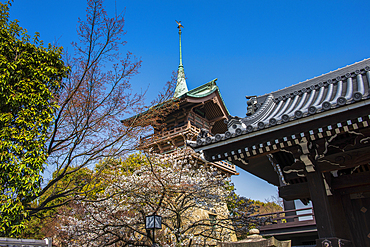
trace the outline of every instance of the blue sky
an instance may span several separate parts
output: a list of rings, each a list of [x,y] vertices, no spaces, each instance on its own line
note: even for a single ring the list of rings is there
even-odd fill
[[[143,61],[140,73],[131,80],[134,90],[149,89],[147,94],[148,102],[152,100],[177,68],[179,60],[178,49],[178,32],[175,20],[180,20],[184,27],[182,35],[183,61],[189,90],[214,79],[218,78],[217,84],[231,114],[244,117],[246,112],[246,95],[260,95],[280,89],[362,60],[370,56],[370,42],[369,19],[370,1],[315,0],[307,1],[300,0],[290,1],[286,0],[278,1],[216,0],[212,1],[138,0],[123,1],[106,0],[105,5],[108,13],[125,12],[125,38],[128,43],[121,51],[129,50]],[[15,0],[11,9],[11,19],[18,19],[22,27],[28,29],[29,33],[39,32],[46,43],[56,42],[72,52],[70,43],[77,40],[76,30],[78,17],[85,18],[86,0],[65,0],[61,1],[39,0]],[[238,193],[254,199],[262,200],[276,194],[276,188],[241,170],[240,175],[233,178]]]

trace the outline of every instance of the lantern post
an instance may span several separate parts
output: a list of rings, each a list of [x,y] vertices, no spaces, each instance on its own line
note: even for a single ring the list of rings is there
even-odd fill
[[[155,242],[155,229],[162,229],[162,217],[154,214],[155,215],[146,216],[145,224],[145,228],[148,230],[153,230],[153,245],[151,246],[155,247],[157,246]]]

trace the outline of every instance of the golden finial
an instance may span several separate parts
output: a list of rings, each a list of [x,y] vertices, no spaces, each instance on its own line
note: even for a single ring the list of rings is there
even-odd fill
[[[175,20],[178,25],[178,26],[180,32],[182,27],[183,29],[182,23],[181,25],[181,21],[179,21]]]

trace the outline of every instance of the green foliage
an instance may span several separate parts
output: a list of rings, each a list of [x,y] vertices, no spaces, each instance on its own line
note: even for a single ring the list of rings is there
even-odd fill
[[[0,191],[0,236],[17,236],[25,226],[24,222],[28,215],[25,209],[29,203],[37,197],[42,179],[40,174],[43,170],[47,154],[45,147],[48,128],[52,122],[54,113],[57,107],[55,96],[60,88],[62,79],[67,76],[68,70],[61,59],[62,49],[49,45],[45,48],[37,33],[32,39],[24,29],[20,27],[16,21],[9,21],[9,10],[10,2],[0,4]]]
[[[79,199],[88,200],[94,200],[97,194],[101,192],[104,188],[101,182],[102,178],[93,179],[98,174],[88,168],[81,168],[75,171],[76,167],[70,167],[67,172],[71,172],[74,171],[74,177],[70,176],[64,177],[54,186],[53,190],[47,191],[44,195],[39,196],[38,200],[33,201],[31,205],[32,207],[36,207],[45,202],[49,198],[53,198],[59,191],[63,191],[65,196],[63,197],[58,197],[47,204],[47,209],[41,211],[36,214],[25,222],[25,228],[21,235],[17,236],[23,238],[27,238],[42,239],[46,237],[54,237],[57,233],[56,227],[59,225],[58,216],[75,209],[76,205],[74,201],[77,195]],[[54,172],[52,178],[53,179],[59,175],[58,172]]]
[[[272,213],[276,212],[283,211],[283,208],[275,202],[274,201],[270,201],[262,202],[258,200],[252,200],[254,205],[256,205],[258,209],[257,212],[259,214],[263,214]]]
[[[257,227],[266,221],[270,221],[269,217],[259,216],[255,215],[266,214],[281,211],[283,211],[283,208],[277,204],[278,202],[276,197],[272,197],[270,201],[262,202],[258,200],[254,200],[243,197],[236,194],[232,193],[228,198],[227,202],[228,210],[234,217],[238,217],[243,216],[255,221],[248,225],[244,224],[245,225],[236,224],[234,225],[236,234],[238,240],[242,240],[246,238],[249,234],[249,230]],[[233,184],[229,183],[226,183],[227,188],[232,191],[235,189]]]
[[[95,171],[98,173],[102,173],[101,177],[105,174],[117,174],[115,175],[122,174],[131,173],[143,165],[147,165],[148,164],[148,160],[147,159],[142,153],[138,152],[139,153],[134,153],[123,159],[124,158],[107,158],[100,161],[95,167]]]

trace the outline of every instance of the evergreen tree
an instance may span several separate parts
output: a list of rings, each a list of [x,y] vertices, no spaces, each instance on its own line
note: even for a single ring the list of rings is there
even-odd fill
[[[26,30],[19,26],[17,21],[9,21],[9,10],[10,2],[7,3],[0,3],[0,191],[0,236],[16,236],[24,227],[24,221],[29,216],[25,208],[38,196],[42,179],[41,174],[44,169],[44,165],[47,158],[47,151],[45,147],[48,128],[53,121],[53,117],[57,107],[55,98],[61,87],[61,80],[67,76],[68,70],[61,58],[62,48],[49,45],[45,48],[37,32],[32,39]]]

